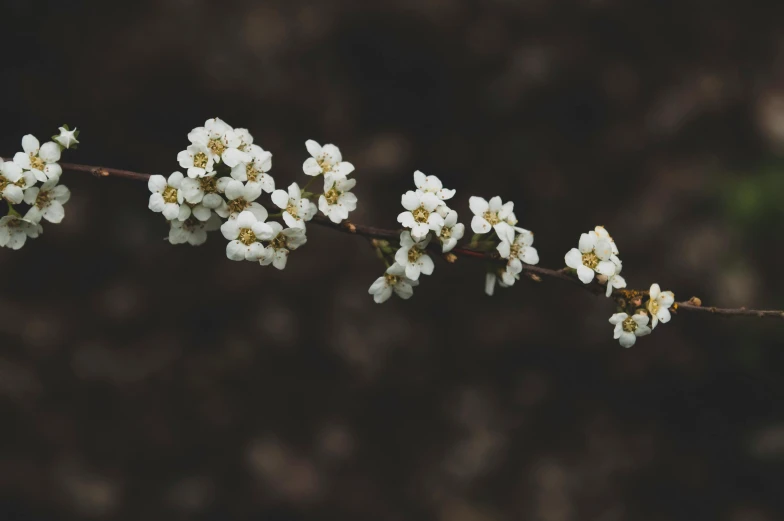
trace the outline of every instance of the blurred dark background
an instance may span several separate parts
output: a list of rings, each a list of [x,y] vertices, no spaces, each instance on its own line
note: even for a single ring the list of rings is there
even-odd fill
[[[770,521],[784,515],[784,323],[775,321],[679,316],[627,351],[612,339],[612,303],[553,280],[538,284],[525,280],[489,299],[483,293],[483,266],[468,259],[424,277],[412,300],[375,305],[366,290],[383,268],[365,241],[311,226],[307,246],[293,255],[285,272],[227,260],[219,232],[204,247],[170,246],[163,217],[148,211],[145,184],[66,172],[63,180],[74,192],[61,225],[44,224],[44,235],[17,252],[0,249],[0,518],[12,520],[413,520],[476,521],[691,520]],[[300,179],[306,139],[335,143],[357,168],[358,222],[395,228],[400,194],[411,187],[415,168],[437,176],[458,192],[453,205],[467,225],[469,195],[513,199],[521,225],[534,231],[543,266],[558,267],[581,233],[603,223],[620,245],[628,285],[642,289],[657,281],[682,301],[696,294],[707,304],[783,308],[784,203],[784,6],[757,2],[580,0],[221,1],[173,0],[123,2],[2,0],[0,152],[12,156],[26,132],[45,140],[65,121],[82,129],[80,150],[66,153],[65,160],[169,175],[190,129],[215,116],[249,130],[274,156],[273,173],[280,188]]]

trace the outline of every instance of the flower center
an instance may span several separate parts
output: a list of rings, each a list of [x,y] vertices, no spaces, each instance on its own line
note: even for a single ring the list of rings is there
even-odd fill
[[[413,247],[409,250],[408,255],[408,260],[410,263],[414,263],[421,257],[423,253],[419,248]]]
[[[384,276],[388,285],[393,286],[397,284],[399,279],[397,276],[389,274],[385,274]]]
[[[592,269],[595,269],[599,262],[599,259],[593,251],[591,252],[582,254],[582,264]]]
[[[234,200],[229,201],[228,205],[229,209],[232,214],[241,212],[247,208],[250,207],[251,203],[245,200],[245,199],[241,197]]]
[[[519,244],[515,243],[511,246],[510,253],[510,258],[518,258],[521,252],[522,248],[523,247]]]
[[[201,188],[203,192],[208,193],[216,193],[218,192],[216,184],[216,177],[203,177],[199,179]]]
[[[342,194],[337,189],[333,188],[324,194],[324,195],[329,205],[334,205],[338,203],[339,197]]]
[[[256,242],[256,237],[253,231],[249,228],[241,228],[239,232],[238,240],[242,243],[248,246]]]
[[[486,211],[485,213],[484,211],[483,218],[492,226],[493,226],[501,222],[501,221],[498,216],[497,212]]]
[[[289,213],[292,217],[297,218],[298,218],[297,207],[291,203],[289,203],[284,211]]]
[[[282,234],[277,235],[270,243],[271,247],[277,250],[282,249],[286,249],[287,247],[286,237]]]
[[[46,163],[41,158],[36,156],[32,153],[30,153],[30,157],[31,167],[32,169],[37,170],[43,171],[44,167],[45,169]]]
[[[331,172],[332,170],[332,165],[328,162],[326,157],[322,157],[322,158],[317,159],[317,162],[322,169],[323,173]]]
[[[634,321],[632,317],[629,317],[623,321],[622,326],[623,330],[627,332],[634,332],[637,328],[638,327],[636,322]]]
[[[0,173],[0,192],[2,192],[8,185],[12,183],[3,176]]]
[[[51,199],[52,199],[51,195],[49,191],[40,190],[38,194],[35,202],[35,206],[41,209],[47,206]]]
[[[167,186],[162,195],[165,202],[168,203],[177,203],[178,197],[178,193],[177,189],[171,186]]]
[[[250,181],[254,182],[257,180],[257,176],[259,172],[254,166],[253,163],[249,163],[246,167],[246,174],[248,181]]]
[[[653,316],[657,314],[659,310],[659,306],[658,302],[654,299],[650,298],[647,304],[648,311],[649,310]]]
[[[412,212],[412,214],[416,222],[423,223],[427,223],[430,213],[430,212],[423,207],[419,207]]]
[[[198,168],[205,168],[208,162],[208,159],[205,153],[201,152],[198,152],[194,157],[193,162],[194,166]]]
[[[221,156],[224,151],[226,147],[220,139],[211,139],[208,144],[208,148],[215,154]]]
[[[441,238],[446,239],[447,239],[451,238],[452,232],[451,228],[444,226],[442,229],[441,234]]]

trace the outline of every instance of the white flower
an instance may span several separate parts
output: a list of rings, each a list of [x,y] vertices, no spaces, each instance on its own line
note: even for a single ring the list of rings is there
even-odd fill
[[[238,181],[253,183],[257,183],[265,193],[269,193],[275,190],[275,183],[273,178],[268,173],[272,165],[272,154],[255,145],[251,145],[248,152],[251,158],[249,162],[239,164],[232,169],[231,176]]]
[[[13,159],[14,163],[26,170],[30,170],[38,181],[44,182],[50,179],[59,178],[62,172],[60,165],[56,163],[60,160],[61,152],[60,146],[54,142],[48,142],[41,146],[38,140],[32,135],[27,134],[23,137],[22,142],[23,152],[16,153]]]
[[[297,183],[292,183],[288,188],[288,192],[281,190],[276,190],[272,193],[271,198],[274,204],[283,210],[282,217],[288,226],[294,228],[294,227],[305,228],[305,221],[310,221],[316,213],[317,209],[316,205],[307,199],[301,199],[301,190]]]
[[[200,245],[207,241],[207,232],[219,229],[221,225],[221,219],[213,213],[205,223],[195,218],[190,218],[184,221],[174,220],[170,221],[170,229],[168,239],[170,243],[174,245],[187,243],[194,246]]]
[[[183,221],[190,217],[191,213],[191,208],[184,204],[184,196],[182,190],[180,190],[184,177],[182,173],[178,172],[173,172],[167,179],[160,175],[151,175],[148,182],[148,187],[152,194],[149,200],[149,209],[155,212],[161,212],[167,220],[172,220],[177,219]]]
[[[621,346],[628,348],[635,344],[637,337],[644,336],[650,334],[652,329],[648,327],[649,318],[646,314],[640,313],[630,316],[625,313],[615,313],[609,320],[610,323],[615,325],[614,338],[619,340]]]
[[[340,151],[335,145],[329,144],[324,145],[323,147],[313,140],[307,140],[306,147],[312,157],[307,159],[303,165],[303,170],[306,175],[313,176],[324,174],[326,179],[330,177],[336,179],[345,178],[354,171],[354,167],[351,163],[343,161]]]
[[[77,129],[69,130],[67,126],[59,127],[60,134],[53,139],[62,146],[67,149],[79,144],[77,137],[79,133]]]
[[[447,213],[444,219],[444,224],[438,236],[438,238],[442,245],[442,253],[446,253],[452,250],[456,245],[459,240],[463,238],[465,227],[462,223],[457,223],[458,216],[456,211],[447,209]],[[444,206],[439,208],[445,208]]]
[[[206,120],[204,127],[196,127],[188,134],[188,138],[191,143],[202,147],[207,150],[208,157],[212,157],[216,163],[220,161],[233,168],[239,164],[250,162],[251,158],[249,154],[240,150],[239,147],[243,144],[240,136],[226,123],[218,118]]]
[[[248,130],[244,128],[235,128],[234,131],[235,135],[240,139],[240,143],[237,148],[244,152],[250,152],[250,147],[253,145],[254,139]]]
[[[357,199],[355,195],[349,191],[357,184],[355,179],[325,177],[324,194],[320,196],[318,206],[320,211],[334,223],[339,223],[348,218],[349,212],[356,209]]]
[[[456,191],[453,189],[444,189],[441,182],[436,176],[427,176],[421,171],[417,170],[414,174],[414,180],[419,193],[433,193],[442,201],[450,199],[455,195]]]
[[[218,179],[212,175],[207,177],[193,178],[184,178],[181,184],[180,189],[186,202],[193,205],[193,214],[202,213],[196,210],[199,207],[209,210],[216,210],[224,206],[225,202],[218,188]],[[209,211],[207,211],[206,218],[196,217],[205,222],[209,217]]]
[[[402,231],[400,238],[400,249],[395,253],[395,262],[404,268],[406,277],[412,280],[418,280],[420,274],[431,275],[434,269],[434,265],[433,261],[425,251],[430,239],[417,242],[413,239],[411,233],[407,231]]]
[[[615,265],[610,259],[612,255],[612,248],[611,244],[608,240],[601,238],[597,239],[595,234],[585,233],[581,235],[579,243],[579,250],[574,248],[565,255],[565,261],[567,266],[576,270],[579,278],[584,284],[590,283],[594,277],[594,272],[610,277],[615,274]]]
[[[22,202],[24,198],[24,191],[28,189],[36,183],[36,179],[31,171],[23,171],[21,167],[15,163],[11,162],[4,162],[0,157],[0,197],[12,204],[17,204]]]
[[[670,321],[671,317],[669,309],[674,304],[674,293],[670,291],[666,291],[662,292],[659,285],[655,283],[650,287],[649,295],[649,299],[646,304],[646,306],[651,315],[652,319],[651,327],[655,328],[658,322],[666,323]]]
[[[25,220],[17,216],[9,215],[4,217],[0,218],[0,246],[18,250],[24,245],[28,237],[35,238],[39,236],[42,231],[42,225]]]
[[[187,173],[189,178],[201,178],[207,176],[215,176],[214,165],[215,157],[206,146],[202,145],[192,144],[182,151],[178,153],[177,157],[180,167],[187,168]]]
[[[602,226],[596,226],[594,230],[588,233],[594,235],[598,241],[598,239],[604,239],[608,240],[611,244],[613,254],[618,255],[619,251],[617,246],[607,230]]]
[[[507,275],[502,277],[505,283],[511,286],[517,278],[513,276],[521,274],[523,268],[522,263],[533,265],[538,264],[539,260],[538,253],[536,249],[532,247],[534,239],[534,234],[527,230],[520,228],[520,232],[516,237],[512,243],[503,240],[498,244],[497,249],[501,257],[508,260],[506,271]]]
[[[247,210],[255,214],[258,219],[262,221],[266,220],[268,214],[262,205],[254,201],[261,195],[261,187],[256,183],[250,183],[244,184],[241,182],[228,177],[222,177],[217,181],[217,185],[218,190],[224,192],[229,201],[227,205],[223,205],[215,210],[217,214],[224,218],[228,217],[233,219],[243,211]]]
[[[615,274],[610,277],[600,274],[597,277],[600,283],[604,283],[607,285],[606,290],[606,296],[610,297],[614,289],[626,288],[626,281],[620,274],[622,267],[622,262],[616,255],[612,255],[610,259],[615,266]]]
[[[469,200],[469,205],[471,210],[474,214],[471,225],[472,230],[478,234],[484,234],[490,232],[491,228],[495,230],[500,240],[506,240],[510,243],[514,241],[514,227],[517,223],[513,210],[514,206],[514,202],[508,202],[504,204],[499,196],[492,197],[489,202],[480,197],[472,196]]]
[[[444,219],[436,210],[442,202],[434,193],[420,193],[413,191],[408,191],[401,197],[401,204],[407,211],[400,213],[397,219],[405,228],[410,228],[412,237],[418,241],[424,239],[428,234],[432,229],[436,234],[440,234],[441,230],[445,223]]]
[[[377,279],[369,288],[368,293],[373,295],[375,303],[382,303],[389,299],[394,291],[401,299],[409,299],[413,294],[413,287],[420,283],[416,280],[411,280],[405,276],[405,269],[397,263],[393,263],[386,271],[385,275]]]
[[[268,246],[263,256],[260,260],[260,264],[265,266],[271,264],[276,268],[280,270],[284,269],[287,263],[289,252],[295,250],[307,242],[305,231],[303,228],[288,228],[284,229],[280,223],[274,222],[270,222],[273,237]]]
[[[229,240],[226,250],[227,256],[230,260],[238,261],[243,260],[258,261],[265,253],[265,246],[259,241],[271,239],[274,235],[271,223],[265,223],[263,219],[258,219],[251,211],[243,211],[234,219],[228,220],[221,225],[220,229],[225,238]]]
[[[60,223],[64,217],[64,209],[63,205],[70,199],[71,194],[69,190],[66,186],[57,184],[60,179],[53,179],[43,184],[40,188],[36,187],[29,188],[25,193],[24,198],[25,202],[31,206],[24,217],[25,219],[38,224],[43,218],[52,223]]]

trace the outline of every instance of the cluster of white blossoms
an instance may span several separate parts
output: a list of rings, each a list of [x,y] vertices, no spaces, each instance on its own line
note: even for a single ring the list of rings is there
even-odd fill
[[[349,212],[356,209],[357,197],[350,191],[357,181],[346,177],[354,171],[354,165],[343,160],[340,150],[333,144],[321,146],[310,139],[305,144],[311,157],[304,162],[303,172],[313,178],[302,188],[294,181],[286,190],[276,189],[275,180],[269,173],[272,167],[272,154],[254,142],[254,138],[247,129],[234,128],[217,117],[206,121],[203,127],[197,127],[188,134],[190,145],[176,156],[179,164],[187,173],[174,172],[167,178],[160,175],[152,175],[147,183],[150,191],[149,209],[161,213],[170,222],[169,243],[199,245],[205,242],[209,231],[220,230],[228,242],[225,255],[232,260],[248,260],[282,269],[286,266],[288,254],[306,243],[306,222],[311,221],[319,210],[335,224],[348,218]],[[316,193],[306,191],[316,177],[324,175],[324,192]],[[263,193],[270,194],[272,204],[266,207],[257,201]],[[269,220],[277,217],[284,223]]]
[[[43,232],[42,219],[52,223],[60,223],[65,216],[64,205],[70,198],[70,190],[65,186],[59,184],[62,171],[59,161],[63,149],[74,148],[78,145],[78,129],[70,130],[67,124],[59,128],[60,133],[42,145],[35,136],[27,134],[22,139],[22,151],[15,154],[12,161],[5,161],[0,157],[0,197],[7,205],[7,214],[0,219],[0,246],[18,250],[25,244],[28,238],[36,238]],[[16,206],[22,204],[29,205],[23,215]]]
[[[487,273],[485,281],[485,292],[489,295],[493,295],[496,284],[502,287],[511,287],[519,278],[520,274],[523,270],[523,263],[531,265],[539,264],[538,251],[533,247],[534,237],[533,232],[517,226],[518,221],[514,213],[514,202],[503,203],[501,197],[495,196],[488,201],[483,198],[474,196],[469,199],[469,207],[474,215],[472,219],[471,226],[475,234],[473,243],[478,243],[480,239],[486,244],[494,245],[501,258],[507,261],[506,266],[502,269],[493,269]]]

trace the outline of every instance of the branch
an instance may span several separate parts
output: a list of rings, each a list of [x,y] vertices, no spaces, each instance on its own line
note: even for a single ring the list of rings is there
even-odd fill
[[[676,303],[671,307],[675,313],[690,312],[704,313],[722,316],[748,316],[762,318],[784,318],[784,310],[759,310],[742,308],[727,308],[703,307],[699,298],[693,296],[690,300]],[[385,229],[351,223],[347,221],[337,224],[318,214],[309,222],[317,225],[349,234],[361,236],[370,239],[398,239],[401,230]],[[596,295],[602,294],[606,291],[602,285],[595,281],[590,284],[584,284],[566,269],[556,270],[523,264],[523,272],[538,283],[542,277],[562,280],[576,285]],[[98,177],[116,177],[140,181],[147,181],[151,174],[98,166],[68,163],[59,163],[63,170],[88,173]],[[500,263],[504,262],[496,252],[485,252],[459,247],[446,254],[441,254],[436,245],[432,244],[433,250],[444,257],[447,262],[453,262],[458,257],[465,257]],[[647,290],[631,290],[623,289],[612,292],[615,298],[633,299],[648,294]]]

